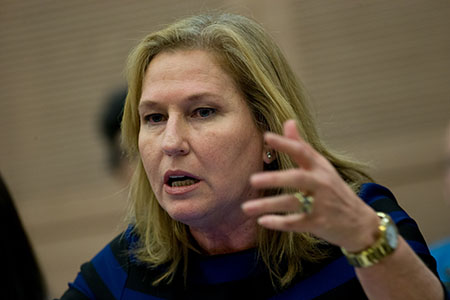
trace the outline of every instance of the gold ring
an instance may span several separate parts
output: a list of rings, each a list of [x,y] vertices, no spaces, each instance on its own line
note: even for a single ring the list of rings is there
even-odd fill
[[[310,215],[312,212],[313,208],[314,198],[311,196],[306,196],[302,193],[300,192],[298,192],[294,194],[294,197],[296,197],[300,203],[301,205],[300,210],[299,208],[300,213],[304,213]]]

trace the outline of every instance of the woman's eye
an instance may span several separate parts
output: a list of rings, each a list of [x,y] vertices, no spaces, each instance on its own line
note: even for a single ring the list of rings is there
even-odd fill
[[[164,115],[160,114],[149,114],[144,117],[144,119],[146,122],[147,123],[156,124],[154,123],[159,123],[163,121],[164,121]]]
[[[216,109],[210,108],[199,108],[193,111],[193,117],[206,118],[212,115],[216,112]]]

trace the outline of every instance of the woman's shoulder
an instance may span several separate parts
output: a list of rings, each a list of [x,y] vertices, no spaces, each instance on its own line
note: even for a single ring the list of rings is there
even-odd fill
[[[61,299],[83,299],[78,297],[73,297],[74,294],[93,299],[99,298],[110,299],[118,298],[125,286],[128,275],[130,260],[129,250],[130,240],[127,236],[127,230],[117,236],[100,251],[96,254],[92,260],[81,265],[80,271],[74,281],[69,284],[69,290],[63,295]]]
[[[360,188],[358,194],[360,198],[366,202],[366,204],[370,205],[378,200],[385,199],[387,198],[395,202],[397,202],[395,197],[393,193],[386,187],[382,185],[376,183],[370,182],[366,183],[363,183]]]
[[[413,220],[400,205],[393,193],[392,194],[391,190],[384,186],[376,183],[365,183],[361,185],[358,195],[361,199],[368,205],[378,212],[383,212],[389,214],[395,223],[406,221],[413,222]]]

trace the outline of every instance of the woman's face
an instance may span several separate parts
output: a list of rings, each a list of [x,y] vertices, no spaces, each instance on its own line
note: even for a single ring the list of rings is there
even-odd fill
[[[139,149],[143,164],[152,188],[160,204],[172,218],[195,227],[213,227],[232,222],[246,222],[247,218],[242,212],[240,205],[245,200],[258,195],[249,185],[249,175],[263,170],[263,138],[253,121],[251,113],[241,93],[231,78],[219,65],[214,55],[209,52],[201,50],[180,50],[173,52],[163,52],[154,57],[149,65],[144,78],[139,108],[140,120]]]

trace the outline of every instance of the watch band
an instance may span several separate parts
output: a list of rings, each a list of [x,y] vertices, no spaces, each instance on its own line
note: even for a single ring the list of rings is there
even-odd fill
[[[375,243],[369,247],[359,252],[355,253],[351,253],[341,247],[341,250],[347,259],[350,264],[356,267],[368,267],[373,265],[379,262],[380,260],[389,255],[397,248],[398,240],[398,232],[397,228],[395,224],[392,220],[389,215],[385,214],[386,213],[376,212],[380,219],[379,232],[379,237]]]

